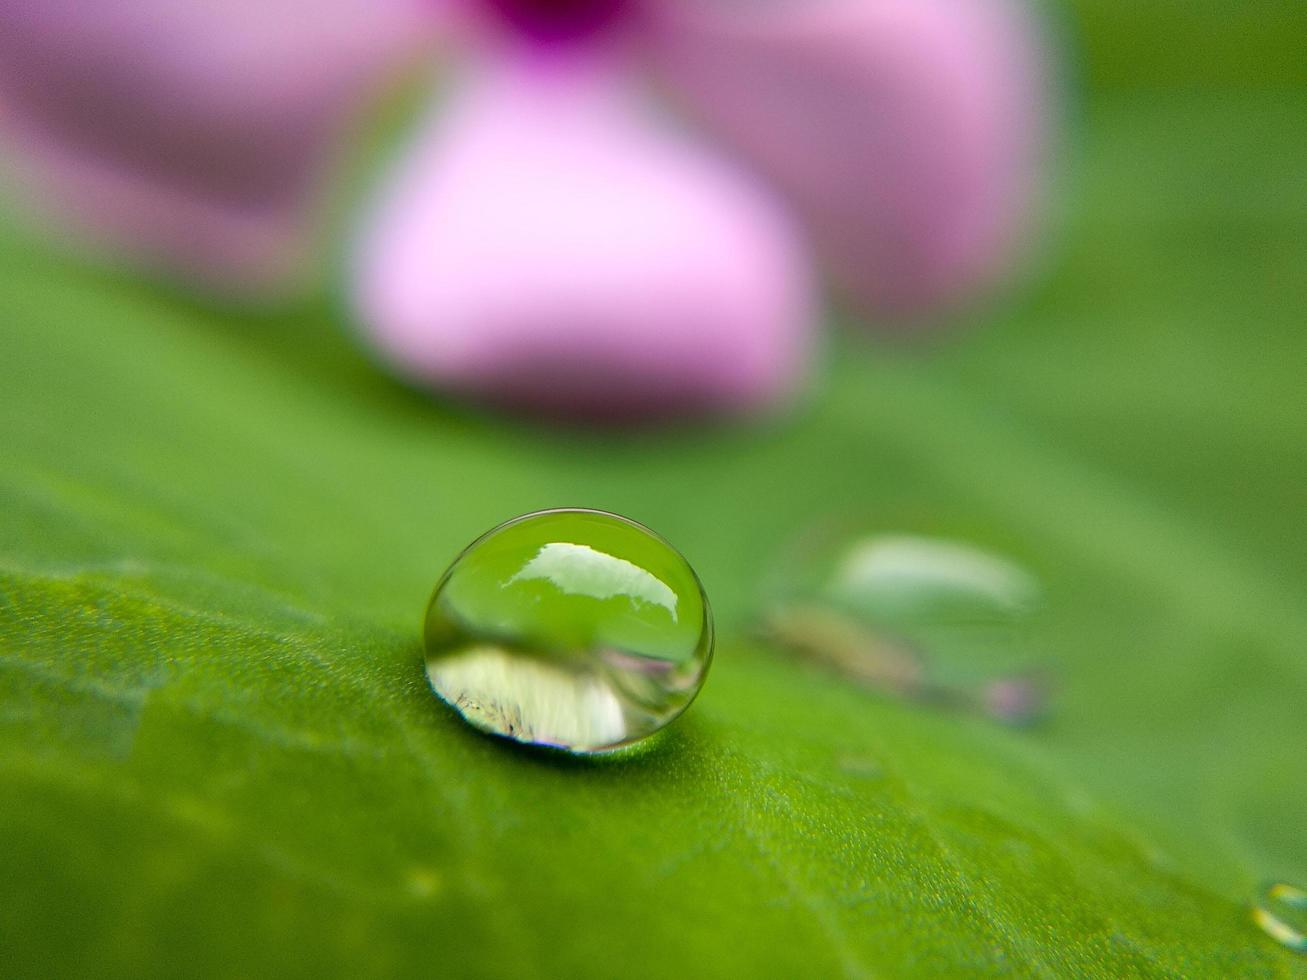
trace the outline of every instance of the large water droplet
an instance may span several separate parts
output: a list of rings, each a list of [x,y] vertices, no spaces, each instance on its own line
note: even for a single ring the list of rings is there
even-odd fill
[[[592,510],[566,509],[533,513],[508,522],[480,537],[455,560],[438,585],[428,606],[425,624],[426,670],[434,691],[476,728],[515,740],[584,752],[599,752],[631,744],[656,732],[684,711],[701,688],[711,660],[713,637],[710,609],[698,579],[684,558],[661,537],[624,517]]]
[[[1252,913],[1254,921],[1264,931],[1283,945],[1300,952],[1307,952],[1307,890],[1283,883],[1276,883],[1267,886]]]

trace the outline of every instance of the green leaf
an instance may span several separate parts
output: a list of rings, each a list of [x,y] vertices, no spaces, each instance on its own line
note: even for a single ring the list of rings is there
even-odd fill
[[[1303,707],[1307,700],[1307,521],[1307,389],[1302,310],[1307,307],[1307,113],[1273,97],[1250,97],[1216,111],[1209,99],[1172,97],[1094,110],[1076,200],[1059,259],[1039,288],[929,354],[845,340],[829,381],[796,418],[753,430],[727,428],[617,440],[540,430],[467,414],[394,386],[362,358],[325,308],[272,318],[220,313],[65,263],[13,240],[0,255],[0,973],[89,975],[886,976],[953,974],[1307,976],[1307,963],[1253,926],[1247,903],[1265,877],[1307,883]],[[428,692],[418,639],[425,598],[447,561],[476,534],[514,513],[564,504],[626,513],[665,534],[700,571],[720,621],[719,657],[697,705],[647,752],[597,763],[529,752],[473,734]],[[747,639],[769,569],[799,532],[834,515],[888,531],[940,534],[1006,552],[1040,575],[1048,601],[1035,644],[1060,691],[1047,726],[1026,731],[877,697]]]

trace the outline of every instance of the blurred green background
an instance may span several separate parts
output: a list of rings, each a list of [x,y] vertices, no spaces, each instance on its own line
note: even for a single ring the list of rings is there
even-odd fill
[[[79,266],[11,230],[0,245],[0,974],[166,975],[893,976],[964,972],[1025,975],[1307,976],[1307,961],[1254,928],[1247,906],[1264,879],[1307,883],[1303,718],[1307,695],[1307,162],[1307,7],[1298,1],[1086,0],[1056,12],[1070,54],[1068,128],[1053,231],[1035,275],[1005,303],[926,347],[837,338],[827,380],[796,415],[767,425],[605,439],[474,415],[397,387],[356,351],[330,298],[276,317],[223,310]],[[427,591],[462,544],[511,514],[558,504],[605,507],[649,524],[680,546],[705,581],[720,624],[718,662],[697,706],[647,754],[601,764],[540,756],[475,736],[433,699],[422,676],[419,625]],[[746,636],[768,570],[798,532],[833,516],[877,528],[953,535],[1019,558],[1044,580],[1048,603],[1034,645],[1059,682],[1048,723],[1026,732],[876,697],[754,644]]]

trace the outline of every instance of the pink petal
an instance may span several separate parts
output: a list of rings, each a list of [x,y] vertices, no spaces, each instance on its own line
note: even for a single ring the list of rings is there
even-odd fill
[[[240,292],[278,286],[301,262],[308,216],[328,153],[349,113],[394,61],[423,41],[434,17],[422,0],[230,0],[224,3],[147,0],[113,3],[72,0],[0,1],[0,134],[6,164],[25,204],[56,216],[74,234],[120,256]]]
[[[708,123],[747,154],[798,203],[837,281],[871,312],[910,315],[953,304],[993,281],[1010,262],[1032,200],[1045,131],[1042,35],[1018,0],[830,0],[753,4],[699,0],[654,0],[648,7],[647,53],[664,83]]]
[[[492,402],[555,416],[611,421],[752,408],[777,400],[792,390],[802,375],[814,313],[803,253],[782,210],[752,179],[652,119],[613,71],[573,56],[520,53],[473,76],[449,103],[438,101],[428,124],[394,180],[356,256],[355,299],[363,324],[381,350],[408,376]]]

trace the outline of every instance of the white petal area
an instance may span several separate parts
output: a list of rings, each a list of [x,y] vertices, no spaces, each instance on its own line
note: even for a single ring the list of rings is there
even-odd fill
[[[521,655],[514,655],[494,646],[471,647],[461,654],[428,660],[427,673],[434,690],[473,726],[518,741],[560,747],[578,751],[592,751],[615,747],[629,735],[621,705],[613,691],[593,676],[575,674]]]
[[[503,584],[507,585],[524,580],[547,580],[564,593],[587,596],[602,600],[624,595],[636,602],[659,606],[667,610],[674,622],[678,621],[677,596],[670,587],[648,571],[630,562],[582,544],[563,542],[551,542],[542,546],[536,555]]]

